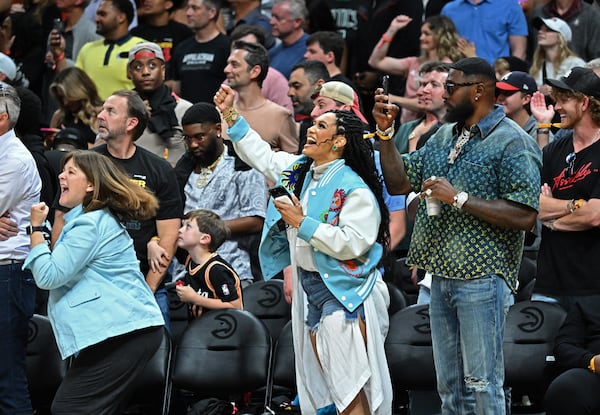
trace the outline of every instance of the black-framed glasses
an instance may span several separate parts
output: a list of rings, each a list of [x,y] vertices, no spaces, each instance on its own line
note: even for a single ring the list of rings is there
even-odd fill
[[[456,89],[461,87],[477,85],[483,82],[478,81],[474,81],[462,83],[456,83],[449,81],[444,82],[444,87],[448,95],[452,95],[455,90]]]
[[[574,166],[576,159],[576,153],[572,152],[566,156],[565,161],[567,165],[562,175],[566,178],[571,177],[574,173]]]

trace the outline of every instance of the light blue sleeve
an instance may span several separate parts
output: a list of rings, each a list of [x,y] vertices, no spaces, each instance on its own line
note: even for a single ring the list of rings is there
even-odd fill
[[[66,285],[72,286],[82,277],[84,268],[88,265],[96,253],[99,244],[97,227],[91,218],[83,216],[76,219],[74,225],[63,233],[51,252],[49,248],[45,243],[37,245],[31,250],[22,268],[31,270],[38,287],[49,290]]]

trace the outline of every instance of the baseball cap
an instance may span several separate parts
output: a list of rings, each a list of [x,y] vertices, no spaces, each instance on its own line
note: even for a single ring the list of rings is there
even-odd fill
[[[150,42],[143,42],[135,45],[130,49],[128,59],[128,66],[133,61],[137,59],[148,58],[155,58],[159,59],[165,63],[164,55],[162,50],[156,43]]]
[[[549,29],[560,34],[566,42],[570,42],[572,39],[572,33],[571,29],[567,23],[563,20],[557,17],[545,18],[537,17],[532,20],[532,24],[535,28],[539,30],[542,24],[546,25]]]
[[[88,149],[88,144],[87,142],[80,132],[80,131],[74,128],[64,128],[57,132],[54,138],[54,148],[61,144],[68,144],[73,146],[78,149]]]
[[[559,79],[547,79],[546,83],[553,87],[573,92],[579,92],[585,95],[600,99],[600,78],[590,68],[576,67],[570,70],[567,74]]]
[[[363,123],[368,123],[363,114],[361,113],[358,101],[358,97],[353,88],[344,82],[336,81],[330,81],[323,84],[317,92],[311,96],[313,100],[320,96],[326,97],[342,103],[342,104],[351,106],[351,111],[360,118]]]
[[[3,53],[0,53],[0,73],[5,74],[8,80],[12,81],[15,79],[17,71],[16,65],[12,59]]]
[[[508,91],[520,91],[527,94],[531,94],[537,90],[537,85],[534,79],[528,74],[524,72],[518,71],[513,71],[505,75],[500,81],[496,82],[496,88],[501,90]]]

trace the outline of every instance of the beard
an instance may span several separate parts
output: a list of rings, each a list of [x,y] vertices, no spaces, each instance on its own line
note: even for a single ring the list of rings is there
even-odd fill
[[[206,167],[210,165],[220,156],[218,141],[216,138],[210,141],[207,146],[203,154],[199,155],[194,155],[194,158],[197,163],[198,164],[203,167]],[[221,150],[224,151],[224,149]]]
[[[124,126],[110,130],[106,129],[106,131],[104,132],[98,132],[97,134],[97,138],[103,139],[104,141],[108,141],[111,139],[118,138],[123,136],[126,135],[126,128],[127,127]]]
[[[448,109],[444,118],[444,121],[449,123],[456,122],[462,123],[474,113],[474,106],[469,100],[465,100],[454,107]]]

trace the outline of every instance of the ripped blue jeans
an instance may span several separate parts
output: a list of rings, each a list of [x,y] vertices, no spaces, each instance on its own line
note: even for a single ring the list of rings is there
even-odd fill
[[[488,275],[482,278],[467,280],[447,279],[434,276],[431,288],[430,321],[438,389],[442,404],[442,415],[467,414],[505,415],[503,342],[505,319],[510,303],[510,291],[505,281],[497,275]]]
[[[299,268],[299,277],[303,288],[307,296],[308,310],[306,321],[307,327],[315,332],[322,318],[338,310],[345,310],[346,315],[346,319],[355,320],[359,314],[364,321],[364,309],[363,305],[359,306],[354,312],[349,312],[335,297],[329,290],[323,281],[319,273],[307,271]]]

